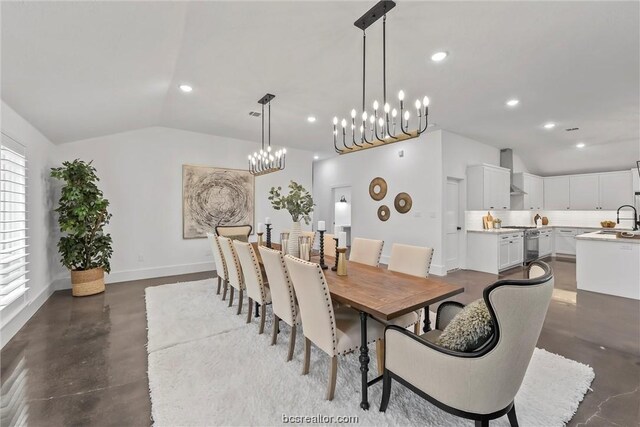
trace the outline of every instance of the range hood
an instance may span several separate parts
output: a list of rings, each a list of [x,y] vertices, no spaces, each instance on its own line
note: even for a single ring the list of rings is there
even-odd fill
[[[513,153],[512,149],[508,148],[509,149],[500,149],[500,166],[504,168],[508,168],[510,171],[510,195],[523,195],[527,193],[518,187],[513,183]]]

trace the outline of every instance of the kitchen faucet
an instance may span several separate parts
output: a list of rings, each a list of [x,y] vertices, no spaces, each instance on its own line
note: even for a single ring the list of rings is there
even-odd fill
[[[618,208],[617,213],[617,224],[619,224],[621,219],[619,215],[620,210],[626,207],[633,209],[634,214],[633,218],[621,218],[624,220],[632,220],[634,225],[633,231],[637,231],[640,225],[640,219],[638,216],[637,211],[635,207],[631,205],[623,205]]]

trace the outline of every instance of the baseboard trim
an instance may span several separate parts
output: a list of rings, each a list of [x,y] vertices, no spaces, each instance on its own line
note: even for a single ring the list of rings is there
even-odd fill
[[[53,293],[55,289],[53,281],[48,286],[44,287],[37,296],[30,301],[26,306],[0,329],[0,348],[3,348],[13,337],[29,320],[48,299]]]
[[[447,275],[447,271],[445,265],[440,265],[431,263],[430,269],[429,273],[438,276],[445,276]]]
[[[109,274],[105,275],[105,283],[109,284],[129,281],[146,279],[207,271],[213,270],[214,266],[212,262],[200,262],[202,263],[185,264],[157,267],[129,270],[114,271]],[[70,276],[68,274],[55,280],[55,290],[62,290],[71,288]]]

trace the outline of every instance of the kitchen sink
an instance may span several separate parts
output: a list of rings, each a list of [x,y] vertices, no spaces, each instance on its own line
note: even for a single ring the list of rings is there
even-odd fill
[[[599,234],[615,234],[620,230],[602,230],[597,233]]]

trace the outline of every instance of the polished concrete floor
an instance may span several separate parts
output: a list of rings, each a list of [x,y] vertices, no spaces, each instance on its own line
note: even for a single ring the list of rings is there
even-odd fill
[[[13,415],[17,417],[21,409],[27,415],[29,424],[35,426],[111,425],[115,426],[146,425],[151,424],[147,371],[147,340],[144,287],[201,279],[215,275],[211,272],[121,283],[108,286],[104,294],[83,298],[72,298],[69,291],[56,292],[1,352],[1,373],[3,394],[9,388],[24,399],[12,402]],[[556,277],[556,290],[537,346],[592,366],[596,374],[591,391],[586,395],[570,425],[607,426],[640,426],[640,302],[575,290],[575,263],[557,260],[551,263]],[[466,303],[480,297],[485,286],[496,280],[494,275],[468,271],[457,271],[441,279],[465,286],[465,293],[455,298]],[[506,276],[522,276],[522,270],[509,271]],[[5,415],[0,425],[10,425],[9,418]],[[3,406],[9,401],[10,395],[2,395]]]

